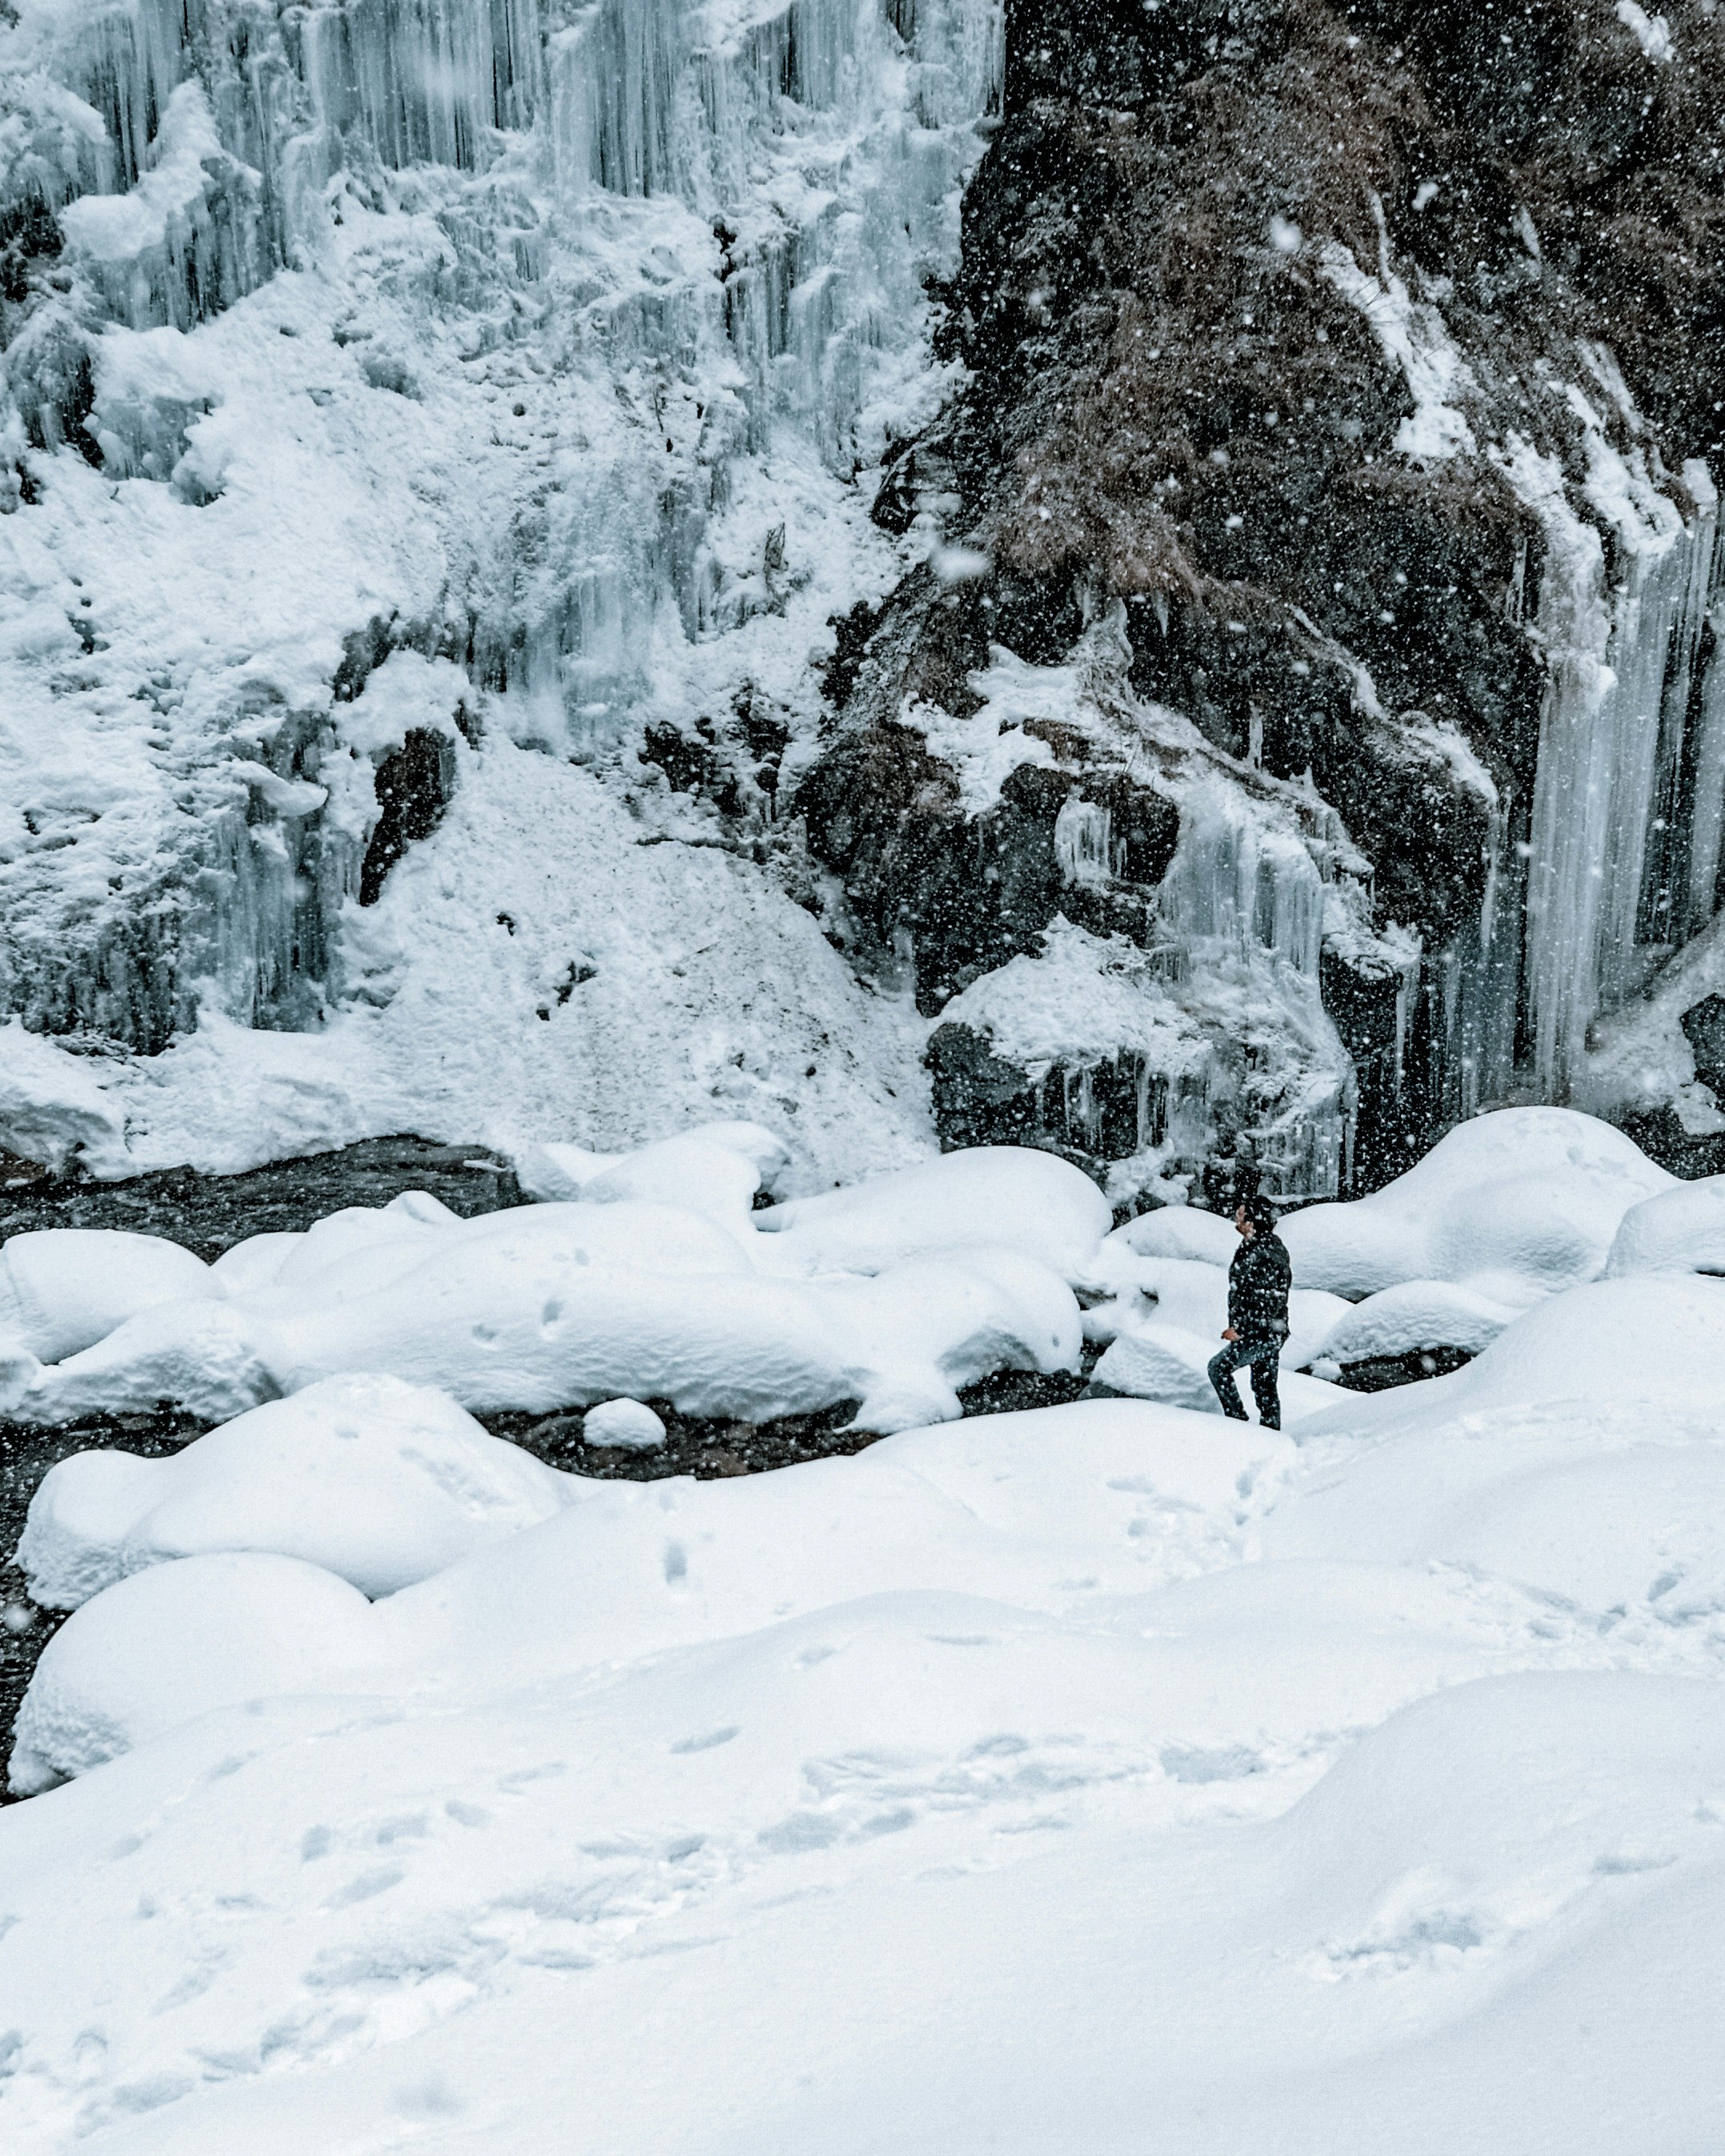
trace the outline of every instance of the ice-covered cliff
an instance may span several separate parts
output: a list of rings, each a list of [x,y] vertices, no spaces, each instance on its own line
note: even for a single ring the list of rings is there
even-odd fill
[[[11,1030],[14,1091],[95,1079],[113,1112],[106,1166],[188,1157],[216,1166],[406,1126],[463,1139],[532,1129],[607,1142],[722,1101],[794,1132],[805,1173],[901,1158],[932,1142],[915,1019],[857,981],[823,939],[774,805],[811,737],[828,617],[896,581],[916,548],[871,526],[856,475],[935,413],[950,372],[932,361],[927,282],[955,269],[960,190],[999,91],[1002,28],[996,0],[366,0],[310,7],[28,0],[1,31],[7,504],[0,525],[0,1004],[83,1058],[77,1073]],[[718,743],[740,767],[731,818],[691,795],[687,765]]]
[[[1065,1135],[1107,1076],[1089,1025],[1007,1024],[989,970],[1028,962],[1074,893],[1000,868],[1009,824],[1111,815],[1115,830],[1179,830],[1178,850],[1123,844],[1076,878],[1084,922],[1173,947],[1177,1002],[1211,1053],[1170,1047],[1160,1070],[1178,1092],[1199,1065],[1210,1147],[1249,1132],[1282,1190],[1321,1190],[1335,1163],[1378,1180],[1455,1118],[1509,1099],[1568,1100],[1641,1120],[1645,1141],[1695,1162],[1724,1125],[1703,1078],[1725,1075],[1725,970],[1700,937],[1717,909],[1725,743],[1715,484],[1725,443],[1719,295],[1725,285],[1725,24],[1707,0],[1655,18],[1606,0],[1563,0],[1469,17],[1401,0],[1338,5],[1024,0],[1011,17],[1004,125],[967,194],[963,257],[941,346],[966,362],[964,390],[896,464],[878,515],[942,505],[950,543],[990,569],[963,583],[921,572],[849,624],[844,740],[826,762],[810,836],[845,884],[860,952],[908,927],[925,1009],[963,989],[942,1051],[973,1128]],[[910,777],[928,753],[968,768],[1002,716],[989,654],[1004,645],[1031,669],[1016,685],[1042,758],[988,811]],[[1193,928],[1199,862],[1245,932],[1226,962]],[[1107,686],[1061,699],[1056,684],[1108,618],[1117,657]],[[1315,965],[1285,904],[1302,846],[1324,907]],[[860,797],[886,784],[905,803],[898,829],[870,834]],[[1216,798],[1253,835],[1243,855],[1202,834]],[[1260,862],[1255,910],[1229,896],[1246,858]],[[1332,1031],[1311,1024],[1301,984],[1316,975]],[[964,871],[967,857],[1004,877],[1004,905]],[[1070,939],[1049,963],[1070,983]]]
[[[1574,1099],[1684,1147],[1725,1131],[1725,959],[1713,957],[1725,790],[1717,550],[1725,25],[1706,0],[1645,12],[1585,0],[1461,23],[1409,0],[19,0],[0,29],[0,317],[6,367],[0,600],[0,1143],[81,1156],[101,1173],[185,1159],[220,1168],[403,1127],[465,1142],[547,1135],[612,1147],[717,1111],[771,1122],[810,1185],[965,1138],[1030,1137],[1103,1167],[1122,1201],[1241,1149],[1285,1195],[1381,1178],[1451,1120],[1509,1098]]]

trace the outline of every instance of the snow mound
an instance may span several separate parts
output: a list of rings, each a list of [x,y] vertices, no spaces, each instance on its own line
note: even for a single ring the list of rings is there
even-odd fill
[[[1636,1611],[1645,1625],[1681,1627],[1725,1608],[1725,1428],[1717,1404],[1725,1378],[1725,1284],[1651,1275],[1576,1288],[1517,1317],[1465,1369],[1449,1378],[1377,1396],[1307,1425],[1301,1438],[1325,1465],[1318,1478],[1289,1495],[1264,1524],[1263,1547],[1271,1557],[1460,1567],[1473,1576],[1510,1580],[1562,1609],[1602,1617]]]
[[[1656,1625],[1688,1625],[1725,1612],[1725,1449],[1714,1441],[1609,1444],[1578,1457],[1575,1435],[1526,1430],[1508,1443],[1486,1445],[1476,1435],[1404,1433],[1283,1506],[1265,1531],[1266,1553],[1278,1559],[1340,1559],[1402,1566],[1455,1565],[1474,1575],[1506,1579],[1594,1620],[1637,1611]]]
[[[1264,1460],[1284,1456],[1286,1440],[1122,1400],[970,1421],[876,1446],[855,1460],[822,1460],[764,1477],[645,1484],[554,1478],[579,1491],[579,1502],[375,1604],[367,1618],[317,1584],[327,1575],[279,1556],[190,1557],[140,1572],[83,1604],[45,1647],[18,1728],[20,1787],[83,1771],[221,1705],[270,1691],[360,1691],[530,1684],[571,1670],[751,1630],[792,1613],[859,1597],[928,1589],[1008,1597],[1027,1608],[1060,1608],[1068,1595],[1050,1582],[1051,1555],[1092,1590],[1127,1593],[1191,1568],[1194,1548],[1218,1547],[1205,1514]],[[314,1481],[298,1498],[307,1532],[338,1537],[343,1494]]]
[[[1291,1437],[1122,1398],[910,1430],[858,1454],[749,1478],[578,1484],[578,1501],[380,1601],[291,1556],[238,1553],[160,1562],[93,1596],[48,1643],[18,1723],[14,1784],[49,1793],[0,1815],[8,1901],[0,1969],[18,2046],[0,2091],[4,2145],[141,2156],[290,2156],[383,2138],[483,2156],[562,2145],[572,2117],[596,2147],[667,2146],[692,2156],[1136,2148],[1147,2116],[1182,2156],[1317,2155],[1371,2138],[1401,2156],[1646,2155],[1707,2146],[1725,2091],[1713,2021],[1725,1969],[1725,1722],[1718,1707],[1725,1285],[1661,1272],[1572,1288],[1522,1315],[1458,1375],[1314,1412]],[[317,1472],[296,1501],[309,1521],[345,1502]],[[92,1971],[100,1973],[102,2047],[90,2043]]]
[[[614,1157],[555,1142],[536,1145],[516,1152],[512,1163],[523,1189],[540,1200],[578,1199],[593,1204],[625,1199],[680,1204],[741,1229],[748,1226],[753,1199],[764,1178],[785,1165],[788,1156],[785,1145],[761,1125],[723,1121]]]
[[[75,1159],[98,1175],[118,1164],[117,1172],[126,1172],[125,1116],[109,1101],[84,1062],[50,1040],[28,1029],[15,1016],[0,1027],[0,1147],[61,1173]]]
[[[471,1551],[552,1516],[578,1486],[513,1445],[492,1437],[444,1394],[384,1375],[333,1378],[244,1414],[166,1460],[142,1460],[117,1450],[80,1452],[52,1467],[37,1490],[16,1558],[39,1604],[71,1609],[124,1576],[178,1558],[249,1550],[300,1558],[336,1574],[372,1598],[430,1576]]]
[[[1338,1315],[1315,1351],[1315,1358],[1327,1358],[1343,1365],[1378,1357],[1395,1357],[1447,1347],[1476,1355],[1516,1318],[1518,1312],[1467,1289],[1444,1281],[1415,1281],[1382,1290]]]
[[[1606,1267],[1608,1278],[1665,1270],[1725,1275],[1725,1177],[1716,1176],[1676,1185],[1638,1204],[1625,1214],[1611,1247]]]
[[[1208,1375],[1208,1365],[1221,1343],[1170,1323],[1151,1322],[1117,1337],[1096,1367],[1091,1382],[1114,1392],[1219,1416],[1223,1413]],[[1278,1391],[1285,1422],[1293,1422],[1333,1403],[1335,1387],[1282,1366],[1279,1370]],[[1252,1414],[1248,1373],[1235,1375],[1241,1401]]]
[[[1114,1231],[1109,1240],[1141,1256],[1192,1260],[1226,1269],[1239,1248],[1240,1240],[1231,1219],[1189,1206],[1171,1206],[1143,1214]]]
[[[1459,1125],[1403,1177],[1365,1199],[1309,1207],[1285,1219],[1280,1228],[1300,1285],[1358,1298],[1414,1280],[1449,1281],[1515,1307],[1600,1275],[1619,1226],[1630,1207],[1671,1188],[1674,1180],[1616,1129],[1591,1116],[1559,1108],[1503,1109]]]
[[[666,1441],[666,1429],[661,1419],[646,1404],[632,1399],[620,1399],[597,1404],[587,1411],[583,1427],[583,1441],[590,1445],[635,1451],[652,1450],[661,1447]]]
[[[56,1362],[98,1342],[136,1313],[177,1300],[218,1296],[222,1291],[206,1265],[193,1254],[161,1237],[120,1230],[56,1229],[28,1231],[11,1236],[0,1249],[0,1331],[8,1332],[42,1362]]]
[[[461,1220],[427,1202],[341,1211],[319,1223],[276,1261],[272,1248],[244,1276],[249,1291],[225,1302],[170,1301],[128,1319],[92,1346],[45,1368],[16,1353],[0,1369],[6,1404],[24,1419],[53,1423],[172,1399],[216,1420],[345,1372],[380,1372],[442,1388],[468,1409],[550,1409],[624,1397],[668,1400],[682,1412],[761,1421],[859,1400],[859,1427],[889,1431],[959,1414],[959,1389],[1002,1367],[1051,1372],[1076,1368],[1082,1338],[1071,1291],[1047,1265],[979,1234],[988,1192],[1047,1187],[1045,1156],[1001,1151],[961,1184],[973,1194],[977,1232],[932,1257],[889,1260],[882,1245],[939,1240],[927,1194],[909,1205],[889,1190],[881,1231],[865,1185],[850,1240],[864,1255],[852,1276],[793,1281],[756,1273],[746,1214],[733,1235],[706,1213],[623,1197],[604,1204],[546,1204]],[[1078,1247],[1070,1193],[1040,1239],[1069,1258]],[[1026,1207],[1001,1224],[1031,1240],[1037,1226]],[[1059,1163],[1045,1163],[1076,1182],[1107,1214],[1087,1181]]]
[[[1055,1155],[1029,1148],[983,1147],[958,1152],[852,1186],[770,1208],[754,1216],[756,1228],[781,1238],[786,1260],[807,1270],[879,1271],[906,1258],[982,1245],[1003,1246],[1037,1257],[1070,1281],[1082,1280],[1113,1219],[1110,1204],[1088,1176]]]
[[[1093,1283],[1114,1289],[1117,1299],[1086,1313],[1086,1332],[1092,1338],[1110,1338],[1138,1331],[1146,1319],[1146,1303],[1153,1315],[1148,1322],[1171,1325],[1219,1345],[1227,1323],[1228,1275],[1217,1265],[1184,1257],[1137,1258],[1111,1237],[1091,1272]],[[1279,1359],[1282,1368],[1303,1369],[1321,1353],[1327,1335],[1352,1307],[1344,1299],[1319,1291],[1295,1289],[1289,1296],[1290,1332]],[[1240,1245],[1230,1230],[1235,1250]]]
[[[357,1690],[356,1677],[368,1666],[370,1604],[360,1591],[320,1565],[289,1557],[249,1553],[198,1556],[153,1567],[121,1580],[74,1613],[44,1652],[16,1724],[10,1777],[13,1789],[28,1794],[100,1763],[143,1739],[217,1707],[296,1688]]]

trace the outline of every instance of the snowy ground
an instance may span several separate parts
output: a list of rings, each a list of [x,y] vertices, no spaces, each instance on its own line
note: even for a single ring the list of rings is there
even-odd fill
[[[1153,1399],[1116,1399],[905,1431],[857,1455],[733,1481],[594,1483],[549,1471],[482,1432],[444,1394],[386,1378],[323,1378],[163,1462],[82,1455],[44,1484],[22,1555],[44,1599],[74,1609],[44,1655],[20,1722],[15,1774],[74,1779],[0,1817],[0,1991],[7,2001],[0,2142],[9,2150],[603,2152],[1284,2151],[1698,2152],[1725,2115],[1716,2013],[1725,1937],[1725,1286],[1710,1276],[1719,1199],[1709,1185],[1668,1186],[1587,1119],[1544,1112],[1473,1126],[1420,1186],[1291,1224],[1291,1247],[1379,1263],[1398,1204],[1476,1223],[1452,1248],[1517,1291],[1500,1333],[1457,1375],[1368,1398],[1326,1389],[1282,1436]],[[777,1233],[822,1267],[959,1262],[967,1222],[1014,1216],[896,1181],[788,1212]],[[1137,1264],[1214,1270],[1214,1222],[1154,1214],[1173,1255],[1133,1254],[1045,1200],[1050,1279]],[[1495,1148],[1548,1162],[1523,1196],[1519,1263],[1486,1235]],[[650,1154],[606,1166],[562,1150],[578,1214],[657,1172]],[[1406,1250],[1444,1276],[1440,1235]]]

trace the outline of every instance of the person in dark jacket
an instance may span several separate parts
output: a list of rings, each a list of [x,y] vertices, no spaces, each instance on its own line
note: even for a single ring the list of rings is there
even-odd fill
[[[1279,1430],[1281,1416],[1277,1381],[1280,1351],[1289,1333],[1288,1306],[1292,1270],[1287,1250],[1275,1232],[1276,1215],[1263,1200],[1254,1196],[1236,1209],[1235,1227],[1242,1240],[1229,1272],[1228,1327],[1222,1337],[1226,1344],[1209,1365],[1209,1374],[1225,1414],[1240,1420],[1247,1419],[1234,1378],[1237,1369],[1250,1365],[1251,1386],[1261,1426]]]

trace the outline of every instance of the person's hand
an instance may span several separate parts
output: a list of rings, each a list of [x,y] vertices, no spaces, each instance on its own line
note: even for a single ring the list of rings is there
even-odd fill
[[[1220,1336],[1224,1342],[1232,1342],[1236,1341],[1238,1337],[1237,1329],[1232,1327],[1228,1327]]]

